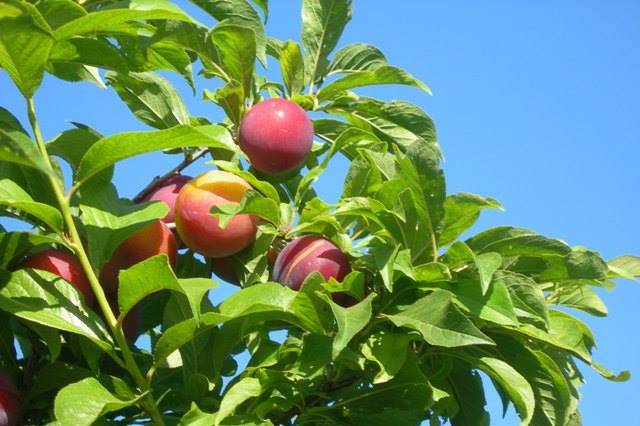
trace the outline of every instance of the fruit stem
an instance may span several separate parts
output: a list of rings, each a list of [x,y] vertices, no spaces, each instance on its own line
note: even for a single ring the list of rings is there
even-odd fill
[[[133,201],[137,203],[150,193],[154,187],[175,175],[179,174],[183,170],[191,164],[203,156],[208,152],[208,148],[202,148],[194,152],[186,155],[185,158],[177,165],[172,169],[163,175],[155,178],[134,197]]]
[[[109,305],[103,289],[90,262],[72,216],[68,198],[64,194],[62,184],[54,177],[52,163],[47,151],[36,116],[33,98],[27,98],[28,116],[38,148],[43,160],[49,169],[47,176],[61,211],[67,230],[70,242],[87,277],[93,292],[121,350],[126,368],[142,392],[147,394],[142,404],[154,423],[159,426],[164,426],[164,421],[150,391],[150,384],[146,381],[134,359],[122,329],[117,327],[117,321]]]

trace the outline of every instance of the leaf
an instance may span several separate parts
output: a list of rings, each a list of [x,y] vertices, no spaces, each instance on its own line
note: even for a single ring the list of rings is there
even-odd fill
[[[78,127],[64,131],[58,135],[52,140],[46,144],[47,152],[51,155],[55,155],[63,159],[69,163],[74,170],[77,168],[85,152],[95,143],[102,138],[102,135],[95,130],[86,126],[76,124]]]
[[[544,299],[544,295],[535,282],[526,276],[512,273],[505,271],[498,271],[493,282],[502,282],[507,286],[517,314],[519,318],[527,319],[543,327],[548,323],[548,315],[546,303]]]
[[[502,257],[497,253],[489,252],[475,256],[475,263],[477,267],[483,294],[487,292],[489,288],[493,274],[499,269],[502,264]]]
[[[168,210],[167,204],[159,202],[153,202],[137,204],[125,199],[119,199],[114,186],[110,183],[103,183],[96,186],[87,186],[82,192],[80,201],[81,219],[85,229],[88,248],[88,254],[94,267],[100,268],[108,261],[116,248],[129,236],[153,222],[164,217]]]
[[[632,255],[624,255],[611,260],[608,263],[610,269],[615,273],[623,277],[633,279],[640,276],[640,257]]]
[[[396,314],[385,316],[397,326],[411,328],[419,332],[428,343],[437,346],[452,347],[481,344],[494,345],[493,341],[479,330],[454,304],[451,293],[443,290],[437,290],[429,295],[418,300]]]
[[[335,47],[346,25],[351,18],[351,0],[303,0],[302,7],[302,42],[305,52],[305,69],[307,73],[309,88],[315,83],[322,80],[325,76],[328,62],[327,56]]]
[[[135,403],[135,400],[125,401],[118,398],[106,389],[98,380],[90,377],[64,387],[57,395],[55,401],[54,410],[56,418],[61,426],[90,426],[103,415],[110,412],[119,410]]]
[[[256,191],[252,189],[247,189],[240,203],[228,203],[216,205],[211,208],[211,214],[218,217],[220,227],[224,229],[234,216],[240,214],[248,214],[257,216],[277,226],[280,226],[280,206],[273,199],[262,196]]]
[[[504,256],[536,256],[559,255],[567,255],[571,252],[571,248],[561,240],[544,237],[525,229],[504,226],[491,229],[480,233],[466,241],[470,248],[476,252],[481,252],[494,251]]]
[[[452,389],[459,409],[451,419],[451,426],[490,426],[490,421],[489,414],[485,409],[486,403],[484,389],[479,374],[461,363],[456,363],[456,367],[451,372],[448,378],[448,384]]]
[[[116,8],[96,11],[77,18],[66,23],[57,28],[54,32],[55,38],[59,40],[69,39],[74,36],[104,31],[108,32],[124,23],[135,21],[148,20],[174,20],[188,22],[194,22],[191,18],[177,6],[172,3],[164,1],[133,0],[128,2],[129,8]]]
[[[251,94],[255,64],[256,52],[256,34],[252,28],[227,23],[224,22],[214,27],[210,34],[212,40],[220,57],[219,62],[221,67],[228,75],[231,79],[240,83],[243,89],[245,98]]]
[[[59,64],[75,64],[91,66],[125,72],[129,70],[127,62],[119,50],[107,40],[100,38],[96,39],[90,38],[74,38],[74,39],[58,41],[53,47],[49,56],[49,61],[48,66],[55,70]]]
[[[376,47],[372,45],[363,43],[355,43],[346,46],[339,50],[334,56],[332,61],[327,70],[329,75],[336,73],[346,73],[358,71],[372,71],[388,64],[387,60],[383,53]]]
[[[58,276],[44,271],[29,269],[22,269],[11,273],[0,270],[0,308],[21,318],[43,325],[85,336],[104,350],[111,350],[110,339],[108,333],[96,314],[84,307],[81,294],[70,284]]]
[[[535,406],[535,397],[531,387],[524,377],[508,364],[500,359],[484,356],[479,358],[471,357],[467,360],[478,368],[485,372],[502,387],[514,404],[521,420],[521,425],[525,426],[529,424],[534,412]]]
[[[607,316],[608,310],[601,298],[589,287],[583,285],[567,286],[566,284],[559,288],[555,296],[548,301],[554,304],[584,311],[593,315],[601,317]]]
[[[191,1],[219,21],[238,26],[245,27],[252,30],[255,34],[255,54],[262,63],[266,65],[266,51],[267,39],[264,28],[259,15],[247,0],[193,0]]]
[[[83,7],[71,0],[52,0],[39,2],[36,6],[51,28],[55,29],[67,22],[85,15],[88,14]]]
[[[377,334],[371,335],[362,348],[362,353],[365,358],[376,363],[380,370],[376,375],[373,381],[373,384],[384,383],[392,379],[395,375],[402,367],[407,357],[408,344],[411,338],[406,334],[380,332]]]
[[[354,336],[367,325],[371,318],[372,312],[372,302],[375,294],[371,292],[365,299],[353,306],[346,308],[336,304],[328,295],[322,295],[329,305],[336,319],[338,330],[333,343],[332,356],[335,360],[345,348]]]
[[[169,81],[157,74],[148,72],[144,73],[133,73],[125,74],[110,72],[105,75],[108,82],[115,90],[117,94],[127,105],[134,115],[149,126],[159,129],[164,129],[183,124],[189,124],[190,120],[189,114],[177,91]]]
[[[229,133],[224,127],[215,125],[195,126],[179,125],[169,129],[149,132],[135,132],[118,134],[101,139],[90,148],[83,157],[78,167],[77,176],[77,185],[85,182],[92,176],[119,161],[141,154],[168,149],[191,147],[205,147],[216,148],[233,152],[235,149]]]
[[[514,326],[518,325],[518,321],[512,301],[508,290],[505,284],[501,281],[494,281],[486,294],[482,294],[481,284],[477,280],[461,279],[453,283],[438,283],[437,287],[445,289],[451,292],[455,295],[458,302],[473,315],[484,320],[503,325],[510,325]]]
[[[15,232],[0,232],[0,247],[3,247],[0,251],[0,269],[8,269],[17,262],[21,260],[24,256],[36,246],[45,245],[49,246],[55,244],[64,246],[64,242],[53,234],[49,236],[37,234],[30,232],[25,232],[17,231]]]
[[[21,212],[34,217],[55,231],[63,230],[63,219],[61,213],[55,208],[49,205],[43,203],[35,202],[31,196],[14,182],[8,179],[0,179],[0,205],[19,210]]]
[[[281,51],[279,60],[283,81],[290,96],[301,93],[305,83],[305,75],[304,62],[300,48],[300,47],[295,41],[289,40],[284,43]]]
[[[41,84],[47,59],[54,42],[50,28],[35,6],[29,3],[8,0],[8,4],[18,13],[10,17],[4,16],[0,18],[0,66],[5,69],[25,98],[30,98]]]
[[[240,405],[244,402],[252,398],[259,396],[263,391],[262,387],[258,379],[250,377],[245,377],[233,385],[225,394],[220,404],[214,425],[217,426],[221,424],[223,420],[231,415],[236,409]]]
[[[444,216],[444,224],[438,241],[440,246],[444,246],[449,244],[459,237],[462,233],[473,225],[478,218],[481,210],[489,208],[503,210],[501,204],[497,201],[491,198],[482,197],[474,194],[464,193],[451,195],[446,198],[444,206],[445,211]]]
[[[23,133],[18,131],[7,130],[0,128],[0,161],[7,162],[35,169],[45,174],[52,174],[53,172],[49,166],[42,160],[42,156],[38,150],[36,143]]]
[[[338,113],[357,126],[375,133],[382,139],[397,146],[404,151],[417,142],[416,146],[425,145],[431,146],[437,153],[436,158],[441,157],[437,141],[435,126],[432,119],[420,108],[407,102],[401,101],[394,101],[387,103],[368,98],[362,98],[352,102],[327,106],[329,111]]]
[[[570,405],[570,390],[562,371],[554,361],[543,352],[529,349],[523,344],[514,339],[504,336],[497,336],[496,341],[505,360],[515,368],[524,376],[531,385],[535,396],[536,404],[532,424],[543,426],[565,425],[568,418]]]
[[[194,318],[199,321],[200,313],[200,307],[203,296],[209,290],[218,286],[214,280],[194,278],[178,280],[171,268],[166,255],[157,255],[140,262],[121,272],[119,276],[118,301],[120,312],[120,318],[123,319],[132,308],[148,296],[161,290],[169,290],[185,296]]]
[[[318,91],[317,95],[319,100],[330,100],[350,89],[364,86],[388,84],[396,84],[412,86],[418,88],[431,95],[431,90],[423,83],[407,72],[399,68],[387,65],[370,70],[352,72],[345,76],[329,84]]]
[[[204,98],[212,101],[220,106],[225,112],[228,117],[234,125],[239,125],[244,106],[244,91],[240,83],[234,80],[228,83],[224,86],[218,89],[213,93],[205,89],[203,93]]]

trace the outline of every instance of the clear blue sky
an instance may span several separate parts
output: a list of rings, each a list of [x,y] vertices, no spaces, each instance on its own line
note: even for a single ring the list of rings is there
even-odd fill
[[[519,2],[502,0],[452,2],[408,0],[401,1],[354,0],[354,17],[340,45],[358,41],[373,43],[386,53],[391,63],[408,69],[432,87],[433,98],[410,89],[393,87],[370,90],[365,94],[391,99],[405,99],[421,105],[435,119],[445,157],[449,192],[466,191],[496,197],[506,206],[506,213],[485,213],[476,229],[501,224],[519,225],[600,251],[606,259],[624,253],[640,253],[640,2],[633,0],[602,1],[586,0]],[[67,84],[48,77],[36,98],[45,137],[50,138],[68,127],[71,120],[87,123],[105,134],[143,128],[112,92],[87,84]],[[611,313],[607,319],[585,317],[600,343],[594,357],[613,369],[628,369],[640,376],[640,345],[637,339],[640,284],[622,280],[615,291],[603,295]],[[635,377],[623,384],[610,383],[585,369],[587,382],[581,404],[585,425],[609,424],[620,425],[639,424],[635,410],[640,394],[640,381]],[[153,155],[129,161],[117,169],[116,181],[123,196],[132,196],[144,183],[173,164],[177,159]],[[299,2],[292,0],[272,0],[268,32],[279,38],[299,38]],[[0,72],[0,104],[14,112],[26,123],[23,102],[5,74]],[[346,164],[338,160],[319,184],[319,192],[329,201],[337,199]],[[173,79],[180,88],[192,114],[219,118],[217,108],[192,96],[183,82]],[[493,425],[517,425],[513,411],[502,421],[497,396],[489,394]],[[191,6],[184,6],[204,22],[212,22]],[[212,81],[199,81],[199,89],[212,86]],[[206,167],[200,164],[189,170],[194,175]],[[218,300],[229,292],[224,288],[213,297]],[[277,76],[276,68],[267,74]]]

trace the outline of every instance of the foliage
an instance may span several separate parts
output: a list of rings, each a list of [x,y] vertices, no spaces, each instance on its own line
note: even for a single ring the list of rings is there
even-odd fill
[[[614,374],[591,358],[595,340],[588,326],[571,314],[572,309],[603,317],[608,311],[594,288],[610,288],[614,278],[640,275],[640,258],[628,255],[606,262],[596,253],[522,228],[496,227],[461,240],[483,209],[502,209],[497,200],[466,193],[447,195],[435,127],[430,117],[414,104],[361,97],[352,89],[379,84],[406,84],[428,93],[430,88],[408,72],[391,65],[378,48],[359,42],[334,51],[351,14],[351,0],[303,0],[301,43],[266,36],[267,0],[193,0],[218,22],[212,29],[202,25],[174,4],[163,0],[98,1],[44,0],[4,0],[0,5],[0,63],[25,98],[32,134],[7,109],[0,109],[0,212],[33,225],[33,231],[0,233],[0,315],[4,321],[0,349],[2,366],[21,379],[24,424],[72,425],[145,423],[187,425],[416,425],[425,420],[436,426],[448,420],[455,426],[489,425],[483,386],[493,384],[506,405],[513,404],[524,425],[579,425],[578,399],[582,378],[575,361],[580,360],[609,380],[626,380],[629,373]],[[153,293],[161,295],[145,305],[144,329],[151,343],[144,347],[129,344],[94,275],[121,241],[150,221],[163,217],[167,210],[156,204],[135,205],[119,197],[109,180],[115,163],[148,152],[183,153],[188,164],[202,148],[218,167],[244,177],[253,187],[241,204],[214,211],[224,223],[237,213],[252,212],[263,218],[256,243],[233,258],[240,267],[240,290],[216,307],[205,297],[217,286],[207,265],[190,251],[182,252],[175,273],[160,255],[123,271],[117,299],[123,314]],[[288,97],[312,113],[317,142],[302,172],[271,179],[252,172],[235,142],[238,123],[251,105],[272,96]],[[33,98],[46,73],[68,82],[85,81],[113,89],[134,115],[154,130],[105,136],[80,124],[45,143],[40,133]],[[299,293],[270,281],[267,254],[272,243],[307,233],[323,234],[350,255],[354,270],[341,284],[311,274]],[[80,260],[101,303],[93,311],[71,285],[51,273],[15,269],[26,255],[45,245],[74,251]],[[194,65],[203,76],[223,82],[221,88],[203,93],[229,117],[218,124],[190,115],[177,90],[157,71],[177,72],[195,89]],[[312,186],[338,152],[351,160],[340,200],[332,206],[317,198]],[[269,81],[259,73],[270,59],[282,70],[282,83]],[[330,295],[344,290],[358,301],[352,307],[339,306]],[[73,176],[65,182],[58,163],[63,160],[72,168]],[[247,367],[239,368],[239,360],[249,357]],[[480,371],[492,380],[480,381]]]

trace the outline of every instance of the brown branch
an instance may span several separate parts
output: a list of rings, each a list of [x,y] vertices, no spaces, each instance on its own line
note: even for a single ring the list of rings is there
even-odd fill
[[[187,167],[197,160],[205,155],[210,150],[207,148],[203,148],[186,155],[182,161],[172,169],[163,175],[159,176],[155,178],[132,199],[136,203],[140,202],[159,184],[178,174]]]

